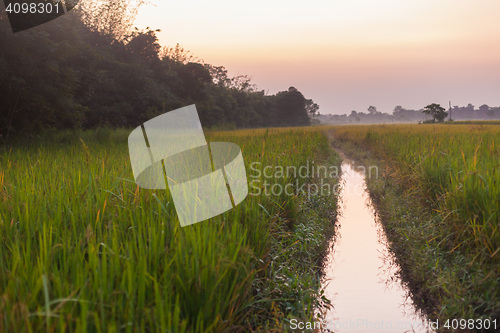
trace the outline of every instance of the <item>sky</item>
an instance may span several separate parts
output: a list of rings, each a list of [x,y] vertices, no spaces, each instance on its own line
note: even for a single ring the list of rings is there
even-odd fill
[[[447,108],[449,100],[454,105],[479,105],[500,106],[500,0],[311,0],[307,1],[275,0],[231,1],[227,0],[199,1],[150,0],[151,4],[141,8],[135,25],[140,28],[162,29],[158,36],[162,46],[174,46],[178,43],[208,64],[227,67],[230,75],[247,74],[258,88],[272,94],[293,86],[320,105],[320,114],[348,114],[353,110],[365,113],[370,105],[376,106],[379,111],[391,113],[396,105],[418,110],[431,103],[439,103]]]

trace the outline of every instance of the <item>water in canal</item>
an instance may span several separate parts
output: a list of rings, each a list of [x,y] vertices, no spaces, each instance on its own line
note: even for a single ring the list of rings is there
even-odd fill
[[[333,249],[329,255],[325,278],[326,296],[331,300],[333,307],[325,315],[322,325],[323,331],[341,332],[428,332],[426,323],[422,316],[415,310],[408,292],[397,275],[398,267],[388,249],[386,237],[375,213],[365,185],[365,173],[367,177],[368,170],[344,158],[342,170],[340,201],[341,211],[338,220],[336,235],[333,241]]]

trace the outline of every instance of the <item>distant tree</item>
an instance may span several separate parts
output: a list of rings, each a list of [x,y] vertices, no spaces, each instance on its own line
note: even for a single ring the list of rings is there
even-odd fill
[[[487,116],[491,118],[494,116],[494,111],[492,107],[491,109],[488,105],[484,104],[480,106],[479,109],[480,114],[482,117]]]
[[[446,117],[448,114],[443,107],[440,106],[440,104],[433,103],[429,105],[428,105],[424,108],[422,112],[425,114],[430,115],[432,116],[434,121],[443,122]]]
[[[488,112],[488,116],[491,118],[494,118],[496,113],[498,118],[499,116],[500,118],[500,107],[491,107]]]
[[[312,99],[306,99],[306,109],[309,115],[310,114],[314,118],[319,109],[319,105],[315,103],[314,103]]]
[[[393,113],[395,115],[402,112],[405,109],[400,105],[398,105],[394,108]]]
[[[487,112],[487,116],[491,118],[494,118],[495,114],[495,108],[489,108]]]
[[[369,106],[368,108],[369,114],[376,114],[377,112],[377,108],[374,106]]]
[[[487,113],[489,111],[490,107],[488,105],[484,104],[479,107],[479,111],[483,113]]]
[[[348,117],[350,120],[351,123],[353,119],[358,122],[360,122],[361,118],[358,116],[363,114],[362,112],[360,113],[356,112],[358,111],[352,110],[350,115]]]

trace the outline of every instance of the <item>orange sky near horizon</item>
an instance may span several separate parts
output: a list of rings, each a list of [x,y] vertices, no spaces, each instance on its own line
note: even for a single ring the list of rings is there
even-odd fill
[[[500,0],[361,0],[339,1],[335,0],[287,1],[277,0],[271,3],[261,0],[256,0],[250,3],[237,3],[226,0],[204,2],[196,0],[186,3],[152,0],[153,4],[142,8],[135,24],[140,28],[150,27],[163,30],[158,36],[162,45],[173,46],[178,43],[208,63],[225,66],[232,75],[247,74],[260,89],[273,93],[294,86],[320,105],[320,112],[338,114],[364,111],[373,104],[381,111],[391,113],[395,105],[418,109],[434,101],[447,106],[450,99],[454,105],[473,104],[477,107],[485,103],[491,106],[500,106],[500,22]]]

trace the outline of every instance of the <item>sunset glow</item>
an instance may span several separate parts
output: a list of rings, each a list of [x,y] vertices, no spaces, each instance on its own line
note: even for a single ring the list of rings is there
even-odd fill
[[[319,104],[321,113],[348,113],[352,110],[363,111],[370,105],[375,105],[381,111],[390,113],[396,105],[418,109],[432,102],[447,105],[450,99],[454,105],[480,104],[500,105],[498,90],[500,83],[500,2],[495,0],[383,1],[362,0],[348,1],[277,1],[270,3],[260,0],[249,3],[218,1],[165,2],[157,0],[142,9],[136,23],[139,28],[149,27],[163,31],[159,34],[161,45],[174,46],[177,42],[208,63],[225,66],[233,74],[248,74],[259,88],[273,93],[294,86]]]

